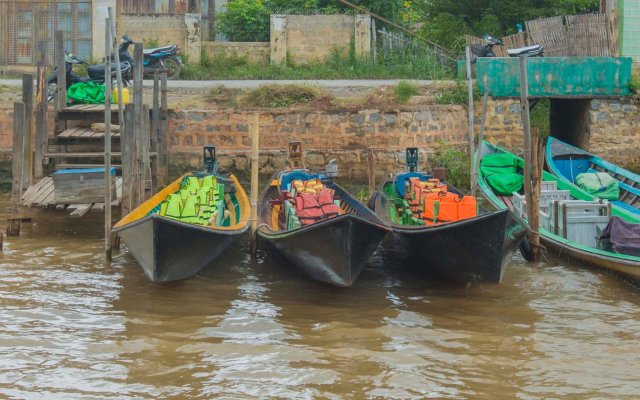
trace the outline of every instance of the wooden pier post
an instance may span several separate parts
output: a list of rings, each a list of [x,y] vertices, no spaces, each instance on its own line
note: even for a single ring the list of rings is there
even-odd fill
[[[250,195],[251,217],[251,247],[250,251],[253,258],[257,257],[257,244],[258,208],[259,176],[259,113],[255,113],[253,119],[251,135],[252,142],[251,165],[251,190]]]
[[[37,79],[36,102],[36,124],[34,156],[33,165],[33,175],[34,181],[42,179],[44,175],[44,155],[47,151],[48,141],[47,118],[47,94],[46,90],[47,86],[46,79],[46,45],[44,41],[38,41],[38,48]]]
[[[21,220],[18,214],[21,201],[21,197],[23,192],[24,162],[23,154],[24,136],[24,122],[25,104],[16,102],[14,106],[13,141],[12,164],[12,179],[11,202],[11,208],[7,222],[7,236],[20,236]]]
[[[142,132],[144,123],[143,112],[143,47],[142,43],[134,43],[134,80],[133,85],[134,89],[133,98],[133,130],[131,130],[133,140],[132,145],[133,161],[133,184],[132,209],[141,204],[145,196],[145,161],[142,157],[144,143],[142,140],[144,136]]]
[[[56,61],[57,73],[57,85],[55,102],[56,120],[56,132],[59,132],[63,130],[62,122],[59,118],[59,114],[66,106],[66,96],[67,92],[66,87],[66,65],[65,60],[64,37],[63,30],[56,30],[55,35]]]
[[[471,170],[471,180],[472,178],[471,186],[471,190],[472,196],[476,196],[477,190],[477,186],[480,164],[481,156],[482,142],[484,138],[484,132],[486,123],[486,119],[488,104],[489,93],[487,84],[485,87],[485,92],[483,98],[483,108],[479,135],[477,143],[475,147],[475,152],[471,156],[472,169]]]
[[[122,186],[121,213],[124,216],[130,213],[132,209],[133,187],[134,158],[133,157],[133,121],[134,117],[133,112],[133,104],[126,104],[124,112],[124,116],[125,122],[124,127],[124,131],[121,130],[121,147],[122,157],[121,155],[123,181]]]
[[[473,88],[473,84],[471,64],[471,54],[470,47],[466,45],[465,49],[466,61],[466,70],[468,90],[468,112],[469,134],[470,152],[469,154],[472,159],[475,152],[475,145],[474,122],[474,109]],[[473,182],[470,183],[473,185]]]
[[[105,185],[105,201],[104,205],[105,223],[105,255],[106,261],[110,262],[112,258],[111,217],[112,188],[111,181],[111,96],[112,92],[111,71],[111,48],[112,42],[110,29],[106,29],[105,36],[105,90],[104,133],[104,157],[105,171],[104,175]],[[112,25],[111,19],[107,18],[105,23],[107,27]]]
[[[117,101],[118,107],[118,122],[121,132],[123,131],[124,117],[124,113],[123,96],[122,92],[124,87],[123,82],[122,73],[120,67],[120,56],[116,44],[114,47],[114,39],[116,39],[115,24],[115,20],[112,7],[108,7],[108,18],[111,22],[107,30],[110,34],[110,42],[106,48],[109,52],[113,51],[115,63],[116,63],[116,72],[118,92],[118,97]]]
[[[368,175],[369,173],[368,182],[368,194],[370,198],[371,196],[375,190],[375,170],[374,149],[369,147],[368,152]]]
[[[22,74],[22,101],[25,106],[23,132],[24,136],[23,141],[23,178],[22,176],[23,188],[25,189],[32,184],[33,176],[33,93],[33,74]]]
[[[528,75],[527,73],[528,57],[520,57],[520,73],[521,111],[524,134],[524,188],[527,207],[527,221],[531,230],[529,239],[531,247],[531,258],[534,262],[539,260],[540,239],[539,236],[539,208],[533,197],[532,182],[531,171],[532,173],[532,146],[529,103],[528,88]]]
[[[160,113],[160,84],[160,80],[158,71],[154,71],[153,100],[152,109],[151,132],[151,152],[156,153],[156,157],[151,160],[152,182],[152,194],[161,186],[160,174],[161,167],[160,169],[161,162],[159,154],[159,140],[158,142],[159,135]]]
[[[163,186],[169,183],[168,162],[168,139],[167,135],[168,129],[168,113],[167,90],[167,74],[162,72],[161,76],[160,95],[161,93],[160,113],[160,124],[158,138],[158,158],[160,166],[160,180]]]

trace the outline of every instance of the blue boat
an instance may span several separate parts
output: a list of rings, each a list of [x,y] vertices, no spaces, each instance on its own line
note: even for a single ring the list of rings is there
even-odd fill
[[[619,192],[619,196],[617,200],[610,200],[614,207],[618,207],[636,214],[640,214],[640,175],[639,175],[606,161],[595,155],[566,143],[555,138],[549,137],[546,147],[545,157],[547,166],[550,172],[561,180],[573,185],[577,185],[576,180],[579,174],[587,172],[605,172],[618,181]]]

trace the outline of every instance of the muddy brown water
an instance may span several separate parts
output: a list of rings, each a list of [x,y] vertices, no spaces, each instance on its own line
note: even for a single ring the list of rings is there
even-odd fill
[[[321,399],[512,398],[630,399],[640,397],[640,290],[607,275],[570,265],[528,264],[515,256],[501,284],[474,284],[468,287],[405,271],[400,264],[389,261],[395,250],[380,250],[352,288],[340,289],[307,280],[270,251],[261,250],[255,264],[247,257],[247,242],[240,251],[228,253],[198,277],[173,284],[150,284],[127,252],[116,255],[112,265],[103,264],[102,214],[95,214],[73,221],[64,214],[38,213],[19,239],[7,239],[0,260],[0,398],[33,399],[167,399],[270,398]],[[3,211],[7,196],[0,198]]]

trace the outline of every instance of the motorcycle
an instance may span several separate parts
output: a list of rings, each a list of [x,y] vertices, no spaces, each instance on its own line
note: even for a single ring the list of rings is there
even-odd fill
[[[175,79],[179,76],[183,62],[179,52],[179,47],[176,45],[163,46],[163,47],[143,49],[143,73],[146,78],[151,78],[156,71],[167,73],[167,79]],[[118,50],[119,56],[121,61],[126,61],[133,65],[135,60],[128,52],[128,47],[134,43],[127,35],[123,35]]]
[[[92,82],[98,84],[104,84],[105,80],[105,64],[90,65],[72,54],[65,52],[65,64],[66,86],[67,90],[73,84],[81,82]],[[55,67],[52,72],[47,78],[47,102],[52,101],[57,91],[57,67]],[[126,78],[131,70],[131,64],[125,61],[120,63],[120,69],[124,86],[130,86],[130,81]],[[84,77],[77,74],[73,71],[74,65],[86,64],[88,76]],[[117,75],[116,64],[111,64],[111,74],[110,79],[115,80]]]
[[[473,44],[470,48],[472,53],[477,57],[496,57],[493,48],[495,45],[502,46],[504,45],[503,41],[486,34],[483,37],[486,44]],[[533,45],[512,49],[508,49],[507,53],[509,57],[543,57],[544,46],[540,45]]]

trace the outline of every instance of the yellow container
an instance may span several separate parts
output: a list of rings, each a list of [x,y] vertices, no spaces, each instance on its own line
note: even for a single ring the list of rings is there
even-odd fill
[[[122,90],[122,98],[123,104],[128,104],[131,102],[130,97],[129,90],[127,87],[123,87]],[[118,104],[118,86],[113,87],[112,95],[112,99],[111,99],[113,104]]]

